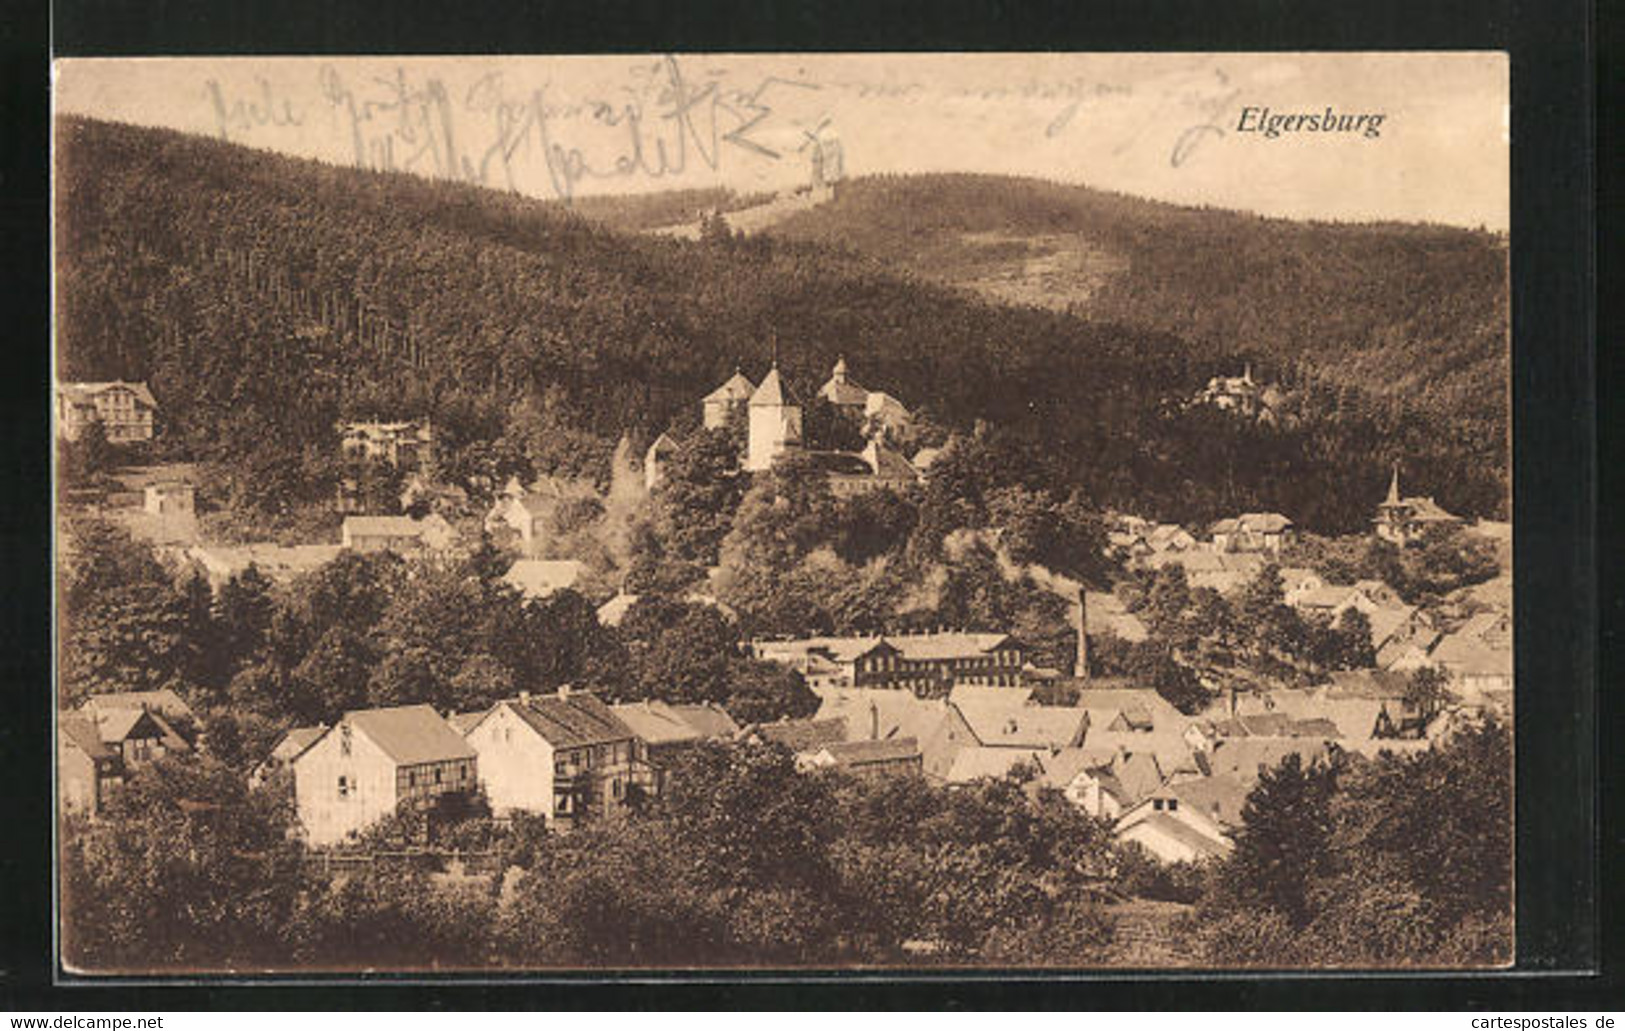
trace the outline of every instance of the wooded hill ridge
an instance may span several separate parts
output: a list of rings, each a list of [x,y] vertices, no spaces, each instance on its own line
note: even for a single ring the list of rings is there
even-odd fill
[[[792,391],[807,399],[844,354],[856,380],[891,393],[951,428],[986,419],[1051,488],[1079,488],[1094,504],[1195,523],[1245,510],[1279,510],[1322,532],[1358,531],[1386,484],[1389,461],[1402,461],[1410,485],[1464,515],[1504,515],[1506,494],[1505,352],[1490,349],[1488,327],[1505,325],[1504,253],[1483,233],[1396,227],[1300,226],[985,178],[931,215],[924,192],[885,225],[926,236],[956,230],[975,197],[985,195],[992,213],[977,218],[1020,231],[1036,215],[1003,212],[1050,204],[1062,220],[1084,216],[1051,200],[1020,200],[1056,190],[1097,199],[1129,270],[1107,279],[1086,305],[1060,310],[1002,304],[865,255],[885,232],[824,233],[817,241],[773,235],[692,242],[615,231],[556,204],[405,175],[337,168],[166,131],[78,119],[59,119],[57,149],[58,375],[63,380],[146,379],[158,399],[164,444],[200,460],[258,466],[331,446],[339,417],[431,415],[448,450],[482,447],[500,440],[517,405],[541,409],[559,444],[532,451],[533,464],[604,470],[623,433],[645,442],[675,419],[693,421],[698,400],[739,367],[759,378],[775,349]],[[1276,428],[1179,403],[1250,355],[1294,384],[1298,417]],[[864,218],[912,180],[859,180],[806,219]],[[1211,240],[1198,253],[1179,243],[1203,227]],[[793,220],[774,230],[818,236]],[[1499,295],[1485,286],[1498,259]],[[1214,258],[1228,232],[1234,256]]]

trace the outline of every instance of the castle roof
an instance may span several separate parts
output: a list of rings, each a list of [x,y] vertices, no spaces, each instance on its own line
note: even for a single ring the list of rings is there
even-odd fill
[[[704,398],[704,402],[732,402],[749,400],[757,389],[737,368],[733,375],[719,387]]]
[[[783,406],[791,403],[782,382],[778,368],[774,366],[761,383],[749,397],[749,405],[754,406]]]

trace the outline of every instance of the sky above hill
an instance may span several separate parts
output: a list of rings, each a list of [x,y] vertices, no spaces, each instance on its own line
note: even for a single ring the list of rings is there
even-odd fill
[[[1107,54],[715,55],[499,58],[68,59],[54,70],[57,111],[205,134],[257,148],[338,163],[450,178],[550,199],[722,185],[743,192],[786,190],[810,182],[818,165],[825,179],[887,173],[959,171],[1034,176],[1184,204],[1207,205],[1300,219],[1419,221],[1505,230],[1509,219],[1508,63],[1497,53],[1287,54]]]

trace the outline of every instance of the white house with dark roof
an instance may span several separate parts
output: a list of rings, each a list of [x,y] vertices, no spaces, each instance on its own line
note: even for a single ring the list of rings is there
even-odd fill
[[[405,806],[425,805],[446,794],[472,791],[478,782],[477,752],[433,707],[420,704],[349,712],[292,760],[298,816],[308,844],[319,846],[339,843]]]
[[[156,402],[145,382],[108,381],[108,382],[58,383],[56,391],[57,433],[67,440],[77,440],[91,423],[100,423],[109,442],[119,444],[149,440],[153,437]]]
[[[648,762],[646,748],[634,732],[610,707],[591,694],[561,687],[555,695],[533,695],[526,691],[492,706],[466,733],[466,741],[480,756],[481,781],[494,812],[500,815],[521,811],[543,815],[550,824],[572,825],[585,818],[609,816],[623,810],[638,795],[658,792],[658,775]]]

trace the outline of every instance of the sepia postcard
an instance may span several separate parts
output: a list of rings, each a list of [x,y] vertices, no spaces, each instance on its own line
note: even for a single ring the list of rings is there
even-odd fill
[[[54,68],[53,166],[57,898],[59,965],[69,978],[395,972],[1492,969],[1514,962],[1508,58],[1500,52],[1334,53],[966,53],[58,60]]]

